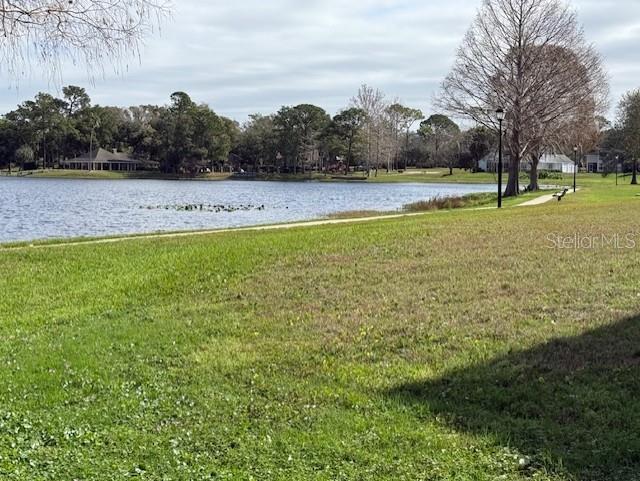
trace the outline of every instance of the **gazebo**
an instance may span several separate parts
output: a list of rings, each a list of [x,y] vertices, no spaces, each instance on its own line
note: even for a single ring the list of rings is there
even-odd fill
[[[136,171],[141,164],[139,160],[131,159],[127,154],[114,151],[110,152],[101,148],[97,150],[72,159],[66,160],[60,162],[61,168],[66,169],[89,170],[118,171]]]

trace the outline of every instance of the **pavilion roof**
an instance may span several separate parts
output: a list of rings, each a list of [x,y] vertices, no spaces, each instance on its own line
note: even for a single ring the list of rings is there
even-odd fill
[[[128,154],[119,152],[111,152],[101,148],[99,149],[67,161],[68,162],[86,162],[107,163],[111,162],[134,163],[139,163],[137,160],[130,158]]]

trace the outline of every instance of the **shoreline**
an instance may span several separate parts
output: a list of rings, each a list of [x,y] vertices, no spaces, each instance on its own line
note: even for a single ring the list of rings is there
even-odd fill
[[[360,171],[347,176],[317,173],[307,174],[263,174],[254,176],[248,175],[224,173],[205,174],[196,176],[183,176],[150,171],[128,172],[104,171],[85,171],[58,169],[31,171],[24,173],[12,172],[11,176],[5,171],[0,171],[0,178],[23,179],[57,179],[80,180],[147,180],[212,182],[227,181],[250,182],[280,182],[303,183],[312,182],[358,184],[389,184],[393,183],[404,184],[457,184],[464,185],[477,184],[482,185],[497,184],[497,177],[492,173],[480,172],[474,173],[460,169],[455,169],[453,175],[449,175],[448,169],[427,168],[423,169],[410,169],[402,173],[394,172],[379,172],[377,177],[373,175],[363,180]],[[606,176],[600,173],[579,173],[578,178],[579,182],[585,185],[602,184],[608,177],[614,184],[615,176]],[[540,184],[555,185],[567,185],[573,182],[572,175],[543,177],[539,179]],[[521,183],[528,182],[528,175],[521,175]],[[629,175],[623,175],[620,182],[627,183]]]
[[[481,173],[472,174],[468,172],[459,170],[452,177],[447,172],[434,169],[419,169],[397,173],[380,173],[377,177],[372,175],[366,179],[358,172],[347,176],[318,173],[306,174],[263,174],[253,176],[249,175],[222,173],[186,176],[147,171],[133,172],[99,171],[84,171],[60,169],[46,169],[8,175],[6,171],[0,172],[0,178],[39,179],[99,180],[155,180],[178,181],[199,181],[203,182],[228,180],[232,181],[281,182],[372,183],[401,183],[450,184],[487,184],[498,183],[493,174]]]
[[[436,209],[417,212],[406,211],[388,212],[381,211],[377,214],[342,218],[338,217],[324,217],[313,219],[281,223],[252,225],[239,227],[169,231],[163,232],[143,232],[119,235],[91,237],[74,237],[54,239],[40,239],[0,243],[0,252],[17,250],[104,244],[110,244],[138,240],[177,238],[193,237],[231,233],[272,231],[333,225],[354,224],[440,214],[459,212],[498,210],[492,205],[473,206],[445,209]],[[542,191],[530,195],[531,199],[516,198],[504,208],[540,206],[554,200],[551,194]],[[346,211],[332,215],[348,214],[350,212]]]

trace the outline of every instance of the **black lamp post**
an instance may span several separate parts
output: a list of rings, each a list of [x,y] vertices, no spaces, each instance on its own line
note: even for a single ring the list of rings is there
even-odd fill
[[[500,108],[496,110],[496,116],[499,123],[499,141],[498,164],[498,209],[502,208],[502,186],[503,164],[503,132],[502,125],[506,115],[504,109]]]
[[[575,145],[573,151],[574,149],[574,175],[573,192],[576,193],[577,189],[577,179],[578,163],[577,159],[578,147],[579,146]]]
[[[620,168],[619,161],[619,155],[616,155],[615,158],[616,179],[616,186],[620,185],[619,184],[618,181],[618,177]]]

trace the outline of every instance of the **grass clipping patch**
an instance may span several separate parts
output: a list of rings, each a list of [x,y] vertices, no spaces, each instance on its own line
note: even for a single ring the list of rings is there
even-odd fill
[[[471,194],[463,196],[451,197],[436,197],[429,200],[415,202],[404,206],[402,211],[409,212],[419,212],[456,209],[470,207],[480,206],[485,205],[495,200],[495,194],[483,193],[481,194]]]

